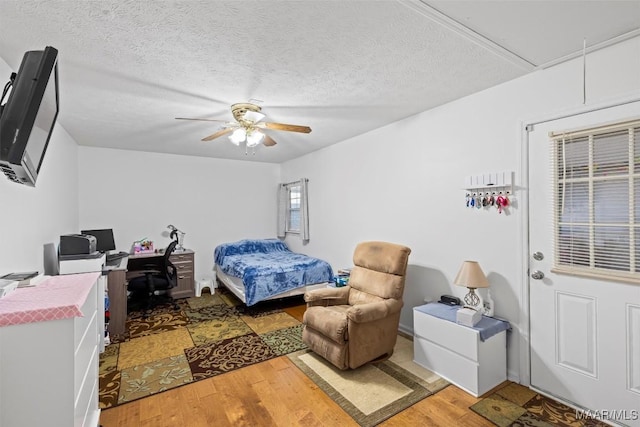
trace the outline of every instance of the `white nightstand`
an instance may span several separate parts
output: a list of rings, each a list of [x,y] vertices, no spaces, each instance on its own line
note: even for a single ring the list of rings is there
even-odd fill
[[[474,396],[478,397],[506,380],[506,329],[510,326],[505,322],[504,329],[482,342],[479,329],[456,324],[455,320],[444,319],[429,312],[437,311],[439,315],[449,311],[455,315],[456,307],[429,307],[433,303],[414,308],[414,362],[436,373]],[[491,318],[485,318],[475,327],[482,327],[483,323],[496,322],[501,322]]]

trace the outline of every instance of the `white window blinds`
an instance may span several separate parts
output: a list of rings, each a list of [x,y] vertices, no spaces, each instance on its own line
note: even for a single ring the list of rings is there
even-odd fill
[[[640,119],[616,124],[569,132],[552,134],[552,158],[554,165],[554,203],[555,259],[553,271],[557,272],[628,281],[640,284]]]

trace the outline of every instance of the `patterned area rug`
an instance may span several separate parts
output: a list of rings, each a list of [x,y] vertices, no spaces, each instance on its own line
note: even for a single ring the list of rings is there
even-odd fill
[[[298,298],[262,303],[248,308],[229,293],[223,291],[214,295],[203,293],[202,297],[179,300],[180,310],[175,310],[170,306],[159,307],[145,318],[140,311],[131,313],[127,321],[127,335],[124,341],[110,344],[100,358],[99,399],[101,408],[108,408],[157,393],[306,348],[301,339],[301,323],[282,309],[288,306],[302,304]]]
[[[530,426],[541,427],[564,426],[578,427],[589,426],[607,427],[607,425],[595,419],[578,419],[576,410],[540,394],[526,387],[514,383],[510,384],[500,389],[471,406],[472,410],[497,425],[503,427],[519,427]]]
[[[306,349],[287,355],[299,368],[361,426],[366,427],[376,425],[430,395],[445,387],[449,384],[437,375],[413,363],[413,342],[399,335],[393,356],[384,362],[366,365],[355,370],[340,371],[311,351]],[[363,393],[363,384],[367,385]]]

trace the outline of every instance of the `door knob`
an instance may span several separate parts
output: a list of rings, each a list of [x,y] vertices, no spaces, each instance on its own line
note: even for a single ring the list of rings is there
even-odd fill
[[[542,271],[536,270],[532,272],[531,277],[535,280],[540,280],[544,278],[544,274]]]
[[[536,251],[538,252],[533,253],[533,255],[532,255],[535,260],[539,261],[544,259],[544,256],[542,252]]]

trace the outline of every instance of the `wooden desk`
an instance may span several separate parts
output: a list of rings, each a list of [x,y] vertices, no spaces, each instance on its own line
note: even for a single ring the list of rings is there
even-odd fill
[[[108,327],[108,331],[111,338],[115,340],[124,336],[127,313],[127,295],[126,276],[128,260],[125,256],[120,262],[119,266],[106,266],[104,270],[108,271],[107,278],[107,287],[109,299],[109,311],[110,317]]]
[[[113,267],[108,267],[108,292],[110,303],[110,318],[108,330],[113,340],[123,337],[126,331],[127,307],[127,282],[133,278],[141,275],[142,266],[155,258],[163,257],[162,253],[154,253],[150,254],[132,254],[127,258],[122,259],[120,265]],[[195,296],[194,267],[194,253],[191,249],[179,252],[175,252],[170,256],[170,260],[176,267],[178,276],[177,286],[170,291],[171,296],[177,299]]]

